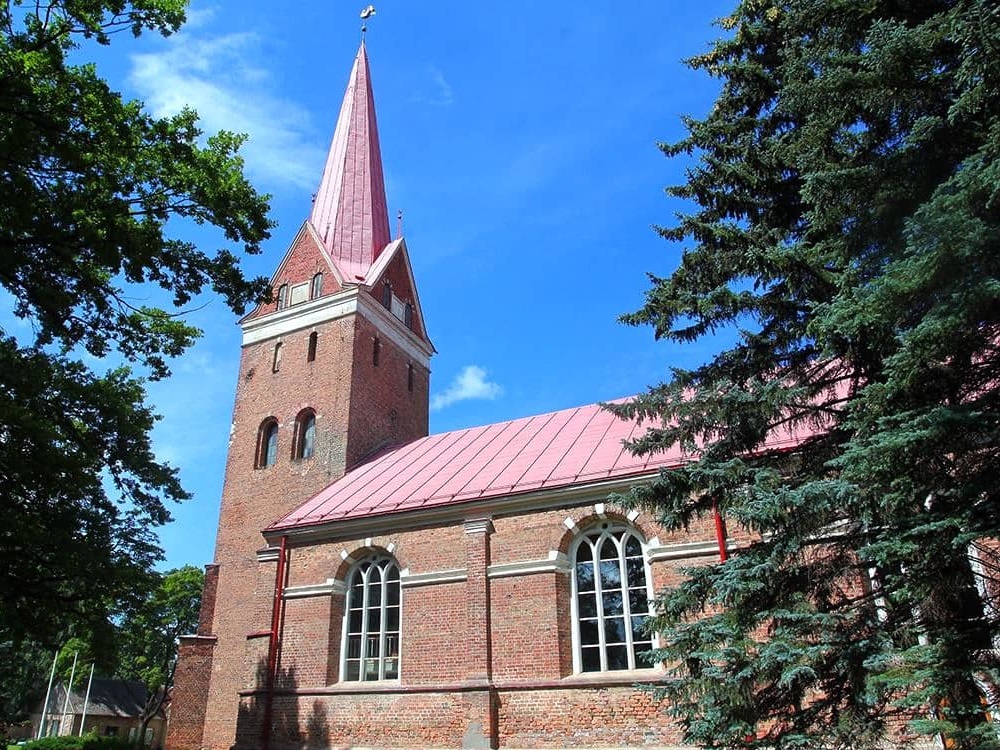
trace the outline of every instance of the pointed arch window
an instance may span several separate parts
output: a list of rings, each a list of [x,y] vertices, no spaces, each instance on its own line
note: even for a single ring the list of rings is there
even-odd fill
[[[643,626],[650,613],[651,588],[641,540],[632,529],[604,523],[600,528],[584,535],[576,544],[573,556],[574,667],[576,672],[596,672],[637,669],[650,666],[642,656],[653,649],[652,637],[644,632]]]
[[[323,273],[316,273],[312,279],[310,290],[310,299],[315,299],[322,295]]]
[[[399,679],[400,616],[401,612],[399,567],[391,557],[374,554],[356,565],[348,579],[348,592],[344,632],[342,675],[345,681],[367,681]]]
[[[271,417],[262,422],[258,432],[257,448],[255,462],[255,468],[265,468],[275,464],[277,457],[278,431],[278,424],[275,418]]]
[[[312,458],[315,452],[316,432],[316,415],[312,409],[305,409],[296,417],[295,436],[293,447],[293,459],[300,460]]]
[[[383,284],[382,293],[382,304],[387,309],[391,309],[393,295],[391,285],[387,279]]]
[[[283,284],[279,286],[277,296],[277,310],[284,310],[288,305],[288,284]]]

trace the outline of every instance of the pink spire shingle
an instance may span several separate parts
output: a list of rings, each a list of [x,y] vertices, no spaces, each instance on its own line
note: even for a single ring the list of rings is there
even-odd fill
[[[323,175],[313,206],[310,221],[333,259],[349,279],[364,275],[375,259],[390,240],[390,233],[379,141],[367,54],[363,41],[356,57],[338,119]]]

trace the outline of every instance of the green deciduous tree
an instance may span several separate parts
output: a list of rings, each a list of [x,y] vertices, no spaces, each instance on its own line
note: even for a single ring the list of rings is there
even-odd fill
[[[151,719],[159,712],[172,685],[177,662],[179,636],[195,632],[197,628],[204,580],[204,572],[192,566],[185,566],[162,574],[154,591],[132,612],[125,616],[118,629],[118,667],[115,674],[121,678],[143,682],[149,692],[137,738],[141,740]]]
[[[142,379],[166,377],[168,359],[183,352],[200,333],[176,314],[202,290],[210,287],[236,312],[266,293],[265,281],[245,279],[237,262],[242,253],[257,253],[270,228],[267,201],[244,178],[238,150],[242,137],[224,132],[203,140],[193,111],[158,120],[111,89],[85,59],[88,45],[109,43],[120,31],[137,35],[148,29],[169,35],[184,20],[184,0],[57,0],[42,5],[17,1],[0,4],[0,283],[7,321],[17,317],[29,323],[30,337],[0,328],[0,481],[3,521],[0,526],[0,643],[18,644],[27,639],[54,646],[71,629],[85,634],[107,622],[108,612],[126,610],[149,590],[151,565],[160,555],[152,529],[170,518],[165,502],[186,498],[174,469],[154,458],[148,437],[156,417],[146,404]],[[184,222],[216,226],[220,249],[208,253],[175,234]],[[135,305],[135,285],[164,290],[170,310]],[[93,367],[89,363],[108,355],[139,369]]]
[[[708,747],[865,748],[902,734],[944,734],[953,748],[997,747],[997,736],[983,712],[998,709],[997,610],[990,598],[1000,511],[1000,5],[987,0],[745,0],[722,22],[727,34],[689,64],[721,80],[721,92],[707,117],[686,119],[687,137],[662,148],[669,157],[691,156],[686,182],[667,191],[692,205],[661,233],[684,248],[678,268],[666,278],[654,278],[642,309],[624,319],[675,343],[696,341],[725,329],[738,331],[738,341],[701,366],[681,371],[619,410],[655,425],[633,448],[644,453],[680,444],[697,459],[633,494],[632,499],[657,509],[668,527],[682,528],[717,504],[730,522],[755,540],[724,563],[693,569],[685,583],[661,596],[655,626],[663,632],[662,658],[673,670],[663,689],[689,740]],[[792,451],[770,448],[794,429],[799,445]]]

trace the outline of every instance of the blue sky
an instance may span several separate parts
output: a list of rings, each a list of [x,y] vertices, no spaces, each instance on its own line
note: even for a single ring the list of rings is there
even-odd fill
[[[682,66],[681,59],[702,52],[722,32],[710,22],[731,10],[730,1],[638,0],[628,3],[532,2],[423,2],[382,0],[367,35],[393,233],[400,208],[429,333],[439,353],[432,359],[432,433],[626,396],[666,378],[668,366],[701,362],[708,352],[695,346],[680,348],[654,341],[651,330],[625,328],[616,317],[641,306],[647,273],[669,274],[681,250],[658,238],[651,225],[668,223],[679,206],[664,196],[663,187],[683,180],[683,163],[667,161],[654,144],[682,137],[681,114],[704,115],[714,99],[717,83]],[[187,25],[174,37],[119,38],[99,55],[99,69],[124,95],[143,99],[156,115],[190,105],[200,112],[206,133],[225,128],[250,135],[244,150],[247,173],[260,190],[270,193],[276,227],[263,255],[247,260],[247,272],[270,276],[310,208],[359,38],[358,3],[301,1],[292,12],[271,1],[195,2]],[[163,418],[154,433],[157,454],[177,467],[194,500],[172,509],[176,520],[161,532],[167,566],[208,563],[212,557],[240,342],[236,319],[220,300],[204,297],[189,318],[206,333],[193,349],[174,364],[172,379],[150,386],[150,397]],[[205,231],[206,250],[219,244],[218,236]]]

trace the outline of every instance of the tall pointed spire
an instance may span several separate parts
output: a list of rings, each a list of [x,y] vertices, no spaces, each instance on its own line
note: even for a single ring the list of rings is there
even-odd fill
[[[323,175],[313,206],[310,221],[323,242],[326,249],[348,279],[364,275],[375,259],[391,239],[379,142],[367,54],[363,39],[356,57],[338,119]]]

